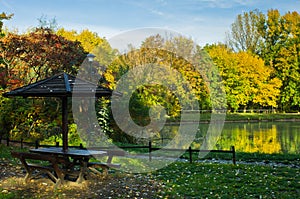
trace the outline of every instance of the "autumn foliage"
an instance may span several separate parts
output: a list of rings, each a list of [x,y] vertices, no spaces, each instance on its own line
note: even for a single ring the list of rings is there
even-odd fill
[[[2,89],[8,87],[11,89],[34,82],[41,79],[63,71],[72,74],[76,74],[79,66],[85,57],[86,53],[79,42],[68,40],[61,36],[56,35],[53,31],[49,29],[38,28],[34,31],[26,34],[21,35],[10,33],[0,40],[1,57],[3,61],[0,68],[1,82]]]
[[[107,40],[88,30],[84,30],[79,33],[73,30],[69,31],[62,28],[56,31],[48,28],[37,28],[22,34],[1,31],[0,42],[0,89],[1,93],[36,81],[63,71],[72,74],[76,74],[87,53],[91,52],[95,55],[98,62],[96,73],[102,77],[100,83],[114,89],[119,79],[131,69],[141,65],[154,64],[167,67],[171,70],[176,71],[185,79],[185,83],[177,81],[174,85],[183,97],[186,93],[186,87],[190,88],[202,110],[212,110],[212,105],[218,92],[213,93],[209,87],[226,92],[226,98],[219,103],[226,102],[226,110],[232,112],[249,109],[270,109],[283,112],[299,112],[300,104],[300,16],[298,12],[289,12],[281,15],[278,10],[269,10],[266,15],[256,10],[238,15],[236,20],[232,25],[226,44],[222,43],[209,45],[202,47],[196,44],[190,39],[182,37],[170,37],[166,39],[159,35],[154,35],[146,38],[138,48],[131,47],[127,53],[122,54],[111,47]],[[15,102],[1,97],[1,124],[6,127],[1,130],[5,133],[12,131],[28,131],[32,128],[47,129],[46,120],[49,116],[55,126],[59,121],[59,104],[56,100],[50,102],[36,101],[35,108],[43,104],[48,106],[33,109],[29,108],[35,103],[22,101]],[[178,97],[169,89],[160,85],[143,85],[134,91],[130,104],[133,117],[143,125],[147,124],[150,106],[161,105],[167,110],[167,117],[179,117],[181,108]],[[9,19],[12,15],[1,14],[0,19],[2,25],[2,19]],[[20,128],[19,124],[26,124],[25,130]],[[18,106],[20,105],[27,107],[28,112]],[[214,84],[215,80],[220,77],[220,82]],[[107,111],[107,120],[112,119]],[[191,105],[189,109],[193,109],[197,106]],[[201,68],[200,72],[196,70],[197,66]],[[164,77],[163,73],[155,75]],[[218,70],[214,70],[214,65]],[[208,75],[203,75],[202,71]],[[188,100],[183,102],[188,104]],[[16,114],[11,114],[14,110]]]

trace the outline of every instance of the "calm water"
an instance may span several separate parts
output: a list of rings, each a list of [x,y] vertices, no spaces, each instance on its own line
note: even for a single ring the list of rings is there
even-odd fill
[[[283,153],[300,154],[300,122],[262,122],[260,123],[225,123],[223,128],[222,133],[216,144],[215,149],[229,149],[231,145],[236,147],[236,151],[245,152],[259,152],[271,154],[274,153]],[[201,143],[201,139],[203,132],[207,132],[208,124],[200,124],[200,130],[197,136],[199,138],[192,144],[192,148],[196,148],[200,147]],[[175,135],[178,128],[177,126],[166,126],[162,132],[164,137],[172,137],[172,135]]]

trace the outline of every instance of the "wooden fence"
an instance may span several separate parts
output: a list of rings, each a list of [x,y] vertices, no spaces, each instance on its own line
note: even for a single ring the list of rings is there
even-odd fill
[[[193,149],[190,147],[187,149],[171,149],[165,148],[153,147],[152,143],[150,140],[148,146],[122,146],[118,148],[127,149],[147,149],[149,153],[149,159],[151,162],[152,158],[152,152],[158,150],[168,151],[172,152],[173,151],[177,151],[188,152],[189,160],[190,163],[194,162],[193,161],[193,153],[203,153],[201,152],[210,153],[228,153],[232,154],[232,161],[235,166],[236,164],[236,156],[235,147],[231,146],[229,150],[205,150]],[[10,143],[19,143],[21,148],[24,148],[24,144],[25,145],[37,148],[42,147],[54,147],[54,146],[58,147],[59,143],[58,142],[54,145],[41,145],[37,139],[35,142],[26,142],[22,140],[22,139],[18,141],[16,140],[11,140],[7,137],[5,140],[7,146],[10,146]],[[99,150],[110,149],[109,147],[89,147],[89,149]],[[78,148],[85,149],[81,143],[80,146],[71,146],[71,148],[73,147]],[[0,136],[0,143],[2,143],[2,140]]]

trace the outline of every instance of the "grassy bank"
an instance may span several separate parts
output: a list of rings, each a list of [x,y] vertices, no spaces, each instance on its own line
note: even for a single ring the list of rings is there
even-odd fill
[[[296,113],[227,113],[226,116],[226,121],[238,121],[242,120],[247,121],[262,121],[264,120],[269,121],[273,121],[292,120],[300,120],[300,114]]]
[[[300,167],[300,155],[298,154],[275,154],[257,153],[259,152],[254,153],[236,152],[236,161],[238,162],[251,163],[262,163],[267,164],[272,163],[286,165],[299,165]],[[213,160],[220,161],[225,160],[232,161],[232,154],[220,153],[208,153],[205,157],[200,159],[198,158],[199,154],[194,152],[192,157],[193,161]],[[189,155],[186,151],[181,157],[187,160],[189,159]]]
[[[264,121],[282,121],[289,120],[293,121],[293,120],[297,121],[300,120],[300,114],[296,113],[226,113],[224,119],[227,121],[247,121],[251,122]],[[195,121],[195,117],[199,117],[199,113],[188,112],[186,113],[185,114],[185,121],[189,122],[190,121]],[[200,113],[200,121],[203,122],[207,122],[211,120],[211,113]],[[179,119],[170,119],[169,122],[176,122],[180,121],[180,117]]]

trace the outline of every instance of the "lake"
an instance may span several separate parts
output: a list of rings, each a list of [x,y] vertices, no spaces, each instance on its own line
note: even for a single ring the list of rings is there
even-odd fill
[[[216,144],[214,149],[222,149],[226,150],[230,149],[230,146],[235,146],[236,151],[241,152],[258,152],[270,154],[278,153],[293,154],[300,154],[300,122],[295,122],[286,121],[282,122],[229,122],[225,123],[221,134]],[[200,147],[206,132],[208,128],[208,124],[199,124],[199,131],[195,140],[191,145],[195,150]],[[178,126],[165,126],[162,131],[161,134],[164,138],[173,138],[178,130]],[[166,139],[165,144],[169,141]]]

